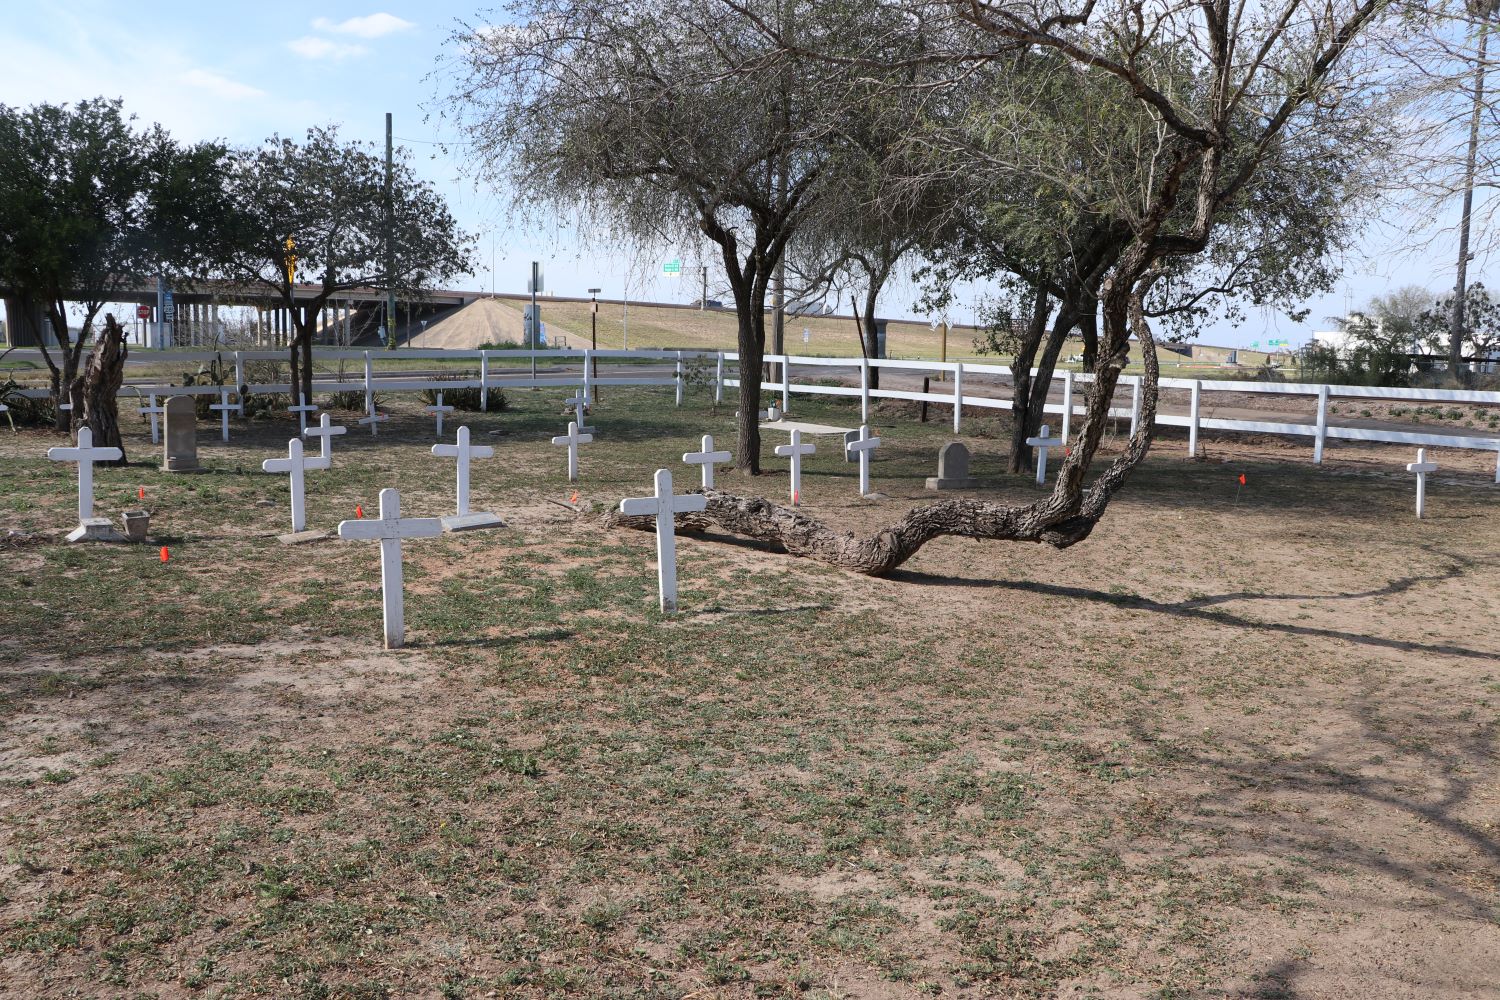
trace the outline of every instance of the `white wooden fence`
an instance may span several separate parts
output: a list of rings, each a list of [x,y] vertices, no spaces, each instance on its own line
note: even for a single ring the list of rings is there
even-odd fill
[[[541,351],[314,350],[316,363],[359,362],[361,370],[347,376],[315,378],[313,392],[362,391],[369,410],[375,393],[479,388],[486,397],[490,388],[575,387],[590,395],[592,386],[674,386],[677,406],[683,403],[690,365],[714,369],[710,381],[716,400],[723,401],[724,389],[739,387],[737,352],[566,349]],[[1500,482],[1500,436],[1434,433],[1333,425],[1328,421],[1330,399],[1372,399],[1421,403],[1467,403],[1500,407],[1500,392],[1170,378],[1161,378],[1160,388],[1188,390],[1190,399],[1188,415],[1156,413],[1157,425],[1187,427],[1187,453],[1196,456],[1200,430],[1311,437],[1313,462],[1321,464],[1328,439],[1356,440],[1497,452],[1496,482]],[[873,400],[899,399],[951,406],[954,433],[960,432],[965,410],[1011,408],[1010,399],[965,392],[965,379],[1010,376],[1009,366],[981,363],[766,355],[765,362],[780,373],[780,381],[761,381],[762,391],[781,394],[783,410],[790,410],[792,395],[858,397],[862,422],[868,423]],[[1313,423],[1291,423],[1201,416],[1204,393],[1246,393],[1315,398],[1316,414]],[[292,387],[285,383],[246,384],[244,366],[255,361],[286,361],[285,351],[196,352],[135,356],[127,365],[232,361],[236,385],[259,393],[289,393]],[[376,378],[374,360],[478,361],[479,378]],[[1074,416],[1082,412],[1081,396],[1093,376],[1064,370],[1052,376],[1061,385],[1062,402],[1046,404],[1044,411],[1062,415],[1060,440],[1068,441]],[[946,375],[952,381],[928,392],[870,387],[870,371],[875,368],[924,375]],[[1129,407],[1111,407],[1110,416],[1129,420],[1132,433],[1140,417],[1142,375],[1125,375],[1115,391],[1131,393]],[[595,361],[671,362],[672,374],[639,373],[595,374]],[[224,387],[212,385],[178,386],[164,384],[151,386],[124,385],[121,395],[219,394]],[[793,380],[793,369],[854,369],[858,374],[858,386]],[[581,371],[541,373],[537,367],[581,363]],[[51,395],[47,389],[25,389],[20,393],[37,399]],[[493,365],[505,359],[529,363],[523,368]]]

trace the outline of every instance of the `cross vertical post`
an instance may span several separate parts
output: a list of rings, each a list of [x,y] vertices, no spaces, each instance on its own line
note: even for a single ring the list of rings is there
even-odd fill
[[[677,609],[675,530],[675,514],[679,512],[696,512],[706,509],[707,499],[701,495],[674,496],[672,476],[668,469],[658,469],[655,475],[653,496],[644,498],[627,498],[621,501],[619,509],[623,514],[637,516],[654,516],[656,521],[659,597],[659,608],[664,613],[674,613]]]
[[[815,453],[817,447],[811,443],[803,444],[800,429],[792,429],[789,445],[775,446],[774,453],[778,456],[790,458],[790,486],[791,502],[793,506],[800,506],[801,465],[803,456]]]
[[[1050,437],[1050,426],[1045,424],[1041,426],[1039,435],[1025,440],[1026,444],[1037,449],[1037,470],[1036,481],[1038,485],[1045,485],[1046,467],[1049,449],[1063,446],[1063,440]]]
[[[387,650],[404,646],[404,608],[401,540],[405,538],[433,537],[441,534],[442,528],[438,518],[402,518],[399,492],[393,488],[385,488],[379,495],[379,519],[345,520],[338,525],[339,538],[380,540],[381,546],[381,575],[384,633],[384,643]]]
[[[1424,516],[1425,508],[1426,476],[1430,473],[1436,472],[1438,468],[1437,464],[1426,461],[1425,448],[1418,448],[1416,462],[1407,464],[1406,470],[1416,475],[1417,482],[1416,493],[1416,515],[1419,520]]]
[[[715,451],[713,435],[703,435],[701,441],[701,451],[696,453],[685,453],[682,459],[685,464],[695,464],[701,466],[701,483],[704,490],[714,490],[714,462],[730,462],[734,456],[728,451]]]
[[[878,437],[872,437],[867,423],[860,426],[858,439],[846,446],[847,450],[857,452],[859,464],[859,492],[861,496],[868,496],[870,492],[869,483],[870,462],[873,450],[879,446],[882,440]]]

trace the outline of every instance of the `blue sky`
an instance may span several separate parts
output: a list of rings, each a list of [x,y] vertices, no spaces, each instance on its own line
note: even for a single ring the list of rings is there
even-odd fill
[[[434,147],[438,126],[424,122],[438,86],[431,77],[449,48],[447,39],[459,19],[484,21],[472,3],[431,0],[423,3],[259,2],[143,2],[136,0],[33,0],[11,4],[0,29],[0,99],[10,104],[70,101],[98,95],[119,96],[140,119],[160,122],[182,140],[221,138],[237,144],[253,144],[271,134],[298,135],[314,124],[338,123],[347,137],[383,142],[384,113],[394,113],[394,134],[412,151],[418,171],[442,190],[463,226],[481,236],[478,268],[467,287],[522,292],[532,258],[545,261],[547,288],[555,294],[580,294],[595,285],[607,296],[686,301],[697,296],[696,279],[661,280],[659,260],[630,260],[593,248],[580,249],[550,233],[529,234],[510,225],[504,214],[505,197],[459,178],[460,165]],[[1345,263],[1346,280],[1334,294],[1310,301],[1309,322],[1298,325],[1275,313],[1252,312],[1238,329],[1220,322],[1202,331],[1199,341],[1234,345],[1283,337],[1300,344],[1315,329],[1327,328],[1326,318],[1397,286],[1415,284],[1438,290],[1452,284],[1453,239],[1440,234],[1417,253],[1391,251],[1414,239],[1395,223],[1374,229]],[[903,285],[887,293],[880,312],[894,316],[913,316],[914,289]],[[1490,262],[1476,261],[1479,279],[1490,277]],[[952,319],[967,322],[970,310],[959,308]],[[684,247],[679,256],[691,261],[694,248]]]

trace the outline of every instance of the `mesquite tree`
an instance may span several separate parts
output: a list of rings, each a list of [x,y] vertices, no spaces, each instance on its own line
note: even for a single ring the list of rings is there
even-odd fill
[[[693,0],[670,11],[600,0],[522,0],[505,8],[510,26],[464,25],[453,37],[459,68],[445,106],[467,140],[478,177],[510,188],[519,215],[579,211],[598,233],[652,247],[671,241],[707,238],[717,248],[735,302],[740,379],[736,465],[747,472],[759,472],[760,374],[765,352],[767,291],[788,244],[817,203],[852,84],[838,67],[798,58],[765,36],[756,19],[764,18],[798,38],[836,37],[850,30],[850,10],[807,0],[752,0],[753,19],[712,0]]]
[[[289,352],[294,393],[312,399],[312,347],[321,311],[336,293],[358,288],[394,289],[404,299],[470,270],[473,239],[459,229],[444,200],[430,184],[417,178],[404,151],[396,154],[388,200],[383,156],[369,144],[341,140],[335,127],[310,128],[304,142],[273,136],[261,146],[235,155],[229,185],[231,217],[215,250],[219,273],[232,281],[269,290],[289,308],[294,328]]]
[[[950,500],[912,510],[894,525],[866,539],[838,534],[806,517],[757,501],[712,494],[704,517],[710,522],[863,572],[887,573],[932,538],[944,535],[1043,542],[1063,548],[1089,537],[1113,497],[1147,455],[1153,436],[1159,371],[1147,301],[1168,278],[1200,260],[1277,145],[1316,144],[1360,131],[1374,113],[1378,91],[1367,85],[1366,42],[1376,29],[1402,30],[1386,0],[1284,0],[1271,9],[1249,0],[1210,0],[1166,7],[1137,0],[1079,0],[1073,3],[1002,0],[981,5],[951,0],[918,3],[875,0],[892,17],[905,17],[908,34],[940,21],[954,42],[945,52],[916,56],[962,67],[1012,59],[1017,51],[1036,50],[1057,55],[1074,71],[1105,81],[1153,119],[1160,166],[1122,186],[1119,203],[1131,236],[1099,285],[1100,325],[1098,358],[1086,387],[1086,410],[1049,496],[1017,508],[979,499]],[[1141,422],[1121,455],[1089,481],[1133,334],[1140,344],[1144,367]],[[838,64],[890,69],[890,63],[836,46],[820,48],[796,37],[739,0],[723,0],[787,50]],[[1072,165],[1078,173],[1113,172],[1112,164],[1085,159]],[[1188,87],[1177,63],[1192,67]]]
[[[100,309],[126,289],[158,276],[192,270],[197,253],[197,234],[186,220],[204,217],[196,209],[215,200],[214,169],[223,157],[223,148],[213,143],[179,147],[159,125],[137,131],[119,101],[100,98],[69,105],[40,104],[25,109],[0,106],[0,284],[20,304],[23,321],[42,310],[56,343],[49,346],[43,330],[32,331],[49,370],[54,399],[72,401],[75,414],[82,414],[82,401],[70,395],[78,384],[79,364]],[[69,329],[68,302],[82,306],[82,322],[76,335]],[[72,423],[69,411],[57,409],[57,429],[68,430]]]

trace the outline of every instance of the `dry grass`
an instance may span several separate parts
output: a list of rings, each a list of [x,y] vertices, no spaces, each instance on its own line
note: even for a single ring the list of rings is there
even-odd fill
[[[1151,459],[1089,542],[1066,552],[950,539],[933,544],[892,580],[867,580],[722,539],[682,541],[683,615],[656,615],[649,535],[601,532],[591,512],[648,488],[650,473],[729,420],[646,391],[606,392],[572,512],[559,448],[560,393],[516,393],[514,412],[467,416],[498,459],[475,466],[475,502],[507,517],[508,530],[411,543],[407,549],[409,650],[380,651],[375,549],[350,542],[285,549],[285,480],[253,471],[288,437],[282,422],[238,428],[232,446],[204,441],[205,474],[171,479],[146,465],[100,473],[100,509],[114,513],[144,488],[172,561],[149,549],[28,544],[0,547],[0,994],[23,996],[693,996],[1479,997],[1495,995],[1500,604],[1493,488],[1478,475],[1439,476],[1428,522],[1410,519],[1410,480],[1365,448],[1363,466],[1318,470],[1242,444],[1210,442],[1221,464]],[[448,510],[451,466],[428,455],[431,422],[399,402],[394,427],[338,440],[334,470],[310,479],[309,519],[324,529],[395,484],[412,514]],[[802,491],[812,513],[868,531],[917,501],[943,431],[893,406],[879,413],[878,503],[855,498],[852,471],[833,454],[814,457]],[[72,478],[40,458],[48,436],[0,438],[0,527],[48,533],[68,526]],[[992,473],[1002,426],[976,419],[968,439]],[[779,497],[786,478],[729,476],[723,486]],[[847,423],[849,410],[806,406],[808,419]],[[1020,501],[1034,488],[1016,476],[997,495]]]

